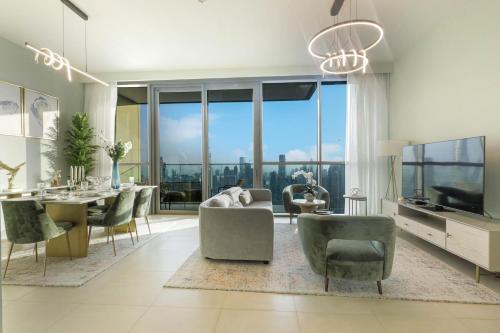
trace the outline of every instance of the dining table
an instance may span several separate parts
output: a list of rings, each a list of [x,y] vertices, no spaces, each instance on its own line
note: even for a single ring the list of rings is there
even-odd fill
[[[12,198],[8,198],[4,200],[36,200],[45,206],[46,213],[56,222],[71,222],[73,227],[69,234],[71,245],[72,256],[81,258],[88,256],[88,229],[87,220],[89,204],[102,200],[109,206],[120,192],[126,190],[138,192],[145,187],[158,188],[154,185],[139,185],[137,186],[127,187],[116,190],[109,189],[105,190],[98,190],[59,192],[48,193],[43,196],[36,195]],[[63,235],[52,240],[47,246],[46,252],[49,257],[69,257],[66,240]]]

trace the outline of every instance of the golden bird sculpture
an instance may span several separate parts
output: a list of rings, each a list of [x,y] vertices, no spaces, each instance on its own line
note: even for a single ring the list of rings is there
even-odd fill
[[[8,181],[8,189],[11,190],[14,188],[14,181],[17,174],[20,169],[26,162],[24,162],[18,165],[19,166],[12,167],[8,165],[1,161],[0,162],[0,168],[5,170],[9,173],[6,174],[9,176]]]

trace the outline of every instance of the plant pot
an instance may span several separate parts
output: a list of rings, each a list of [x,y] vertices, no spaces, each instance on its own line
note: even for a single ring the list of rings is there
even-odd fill
[[[112,173],[111,183],[111,187],[114,189],[120,189],[121,183],[119,170],[119,166],[118,162],[113,162]]]
[[[305,193],[304,195],[304,199],[309,202],[310,202],[314,201],[316,196],[314,194],[310,193]]]

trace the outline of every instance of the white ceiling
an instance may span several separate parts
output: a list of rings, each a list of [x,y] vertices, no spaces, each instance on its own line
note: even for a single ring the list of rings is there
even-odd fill
[[[123,72],[165,71],[270,68],[296,68],[311,67],[316,65],[306,50],[308,40],[317,32],[333,22],[328,12],[333,0],[208,0],[204,3],[192,0],[73,0],[77,5],[89,15],[87,26],[88,48],[88,71],[94,73]],[[359,0],[357,17],[378,20],[385,29],[386,37],[383,44],[370,51],[369,55],[372,62],[391,62],[441,20],[459,10],[466,0]],[[0,35],[20,45],[27,41],[36,46],[52,48],[56,51],[62,51],[62,3],[58,0],[0,0]],[[84,67],[84,25],[82,20],[66,8],[65,13],[65,55],[77,66]],[[345,0],[344,9],[344,19],[348,14],[349,0]],[[352,0],[353,9],[357,0]]]

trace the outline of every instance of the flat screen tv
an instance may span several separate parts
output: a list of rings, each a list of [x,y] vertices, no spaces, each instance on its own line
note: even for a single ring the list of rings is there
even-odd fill
[[[402,164],[402,195],[406,198],[418,198],[425,199],[431,205],[438,208],[447,208],[484,215],[485,171],[485,136],[476,137],[409,146],[403,147]]]

